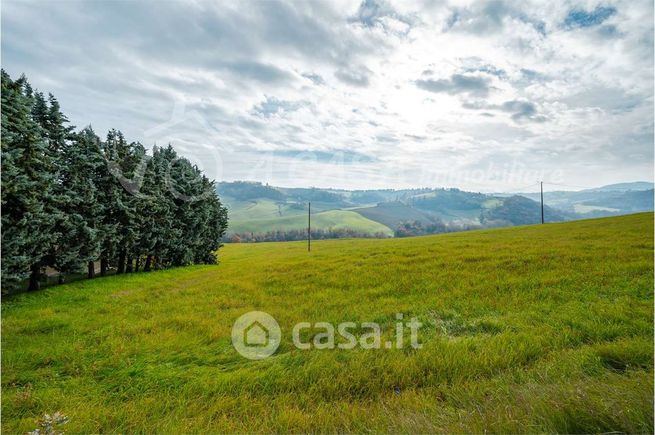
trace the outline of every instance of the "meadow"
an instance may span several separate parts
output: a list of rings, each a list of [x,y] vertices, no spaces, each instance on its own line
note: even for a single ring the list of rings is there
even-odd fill
[[[220,249],[220,265],[197,266],[82,281],[5,299],[2,304],[2,431],[9,434],[33,430],[42,415],[59,411],[70,419],[61,429],[68,433],[93,432],[463,432],[467,433],[606,432],[653,433],[653,213],[621,217],[401,239],[316,241],[310,254],[303,243],[230,244]],[[418,318],[424,325],[419,332],[422,349],[296,350],[289,332],[296,322],[379,322],[386,338],[392,336],[397,313]],[[252,309],[269,312],[283,329],[281,346],[273,356],[256,362],[242,358],[232,347],[230,336],[233,320]]]
[[[367,218],[354,211],[344,210],[330,210],[317,213],[312,213],[311,220],[312,228],[317,230],[342,229],[348,229],[371,234],[381,233],[387,236],[393,236],[393,230],[386,226],[373,220]],[[259,219],[239,221],[234,221],[229,223],[228,231],[238,233],[261,233],[278,230],[280,231],[299,230],[306,228],[308,218],[306,211],[300,214],[269,219]]]

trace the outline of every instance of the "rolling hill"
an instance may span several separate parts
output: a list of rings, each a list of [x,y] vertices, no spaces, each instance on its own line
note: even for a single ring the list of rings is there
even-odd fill
[[[35,429],[38,418],[58,411],[70,419],[61,429],[69,433],[258,433],[262,432],[397,433],[653,433],[653,213],[619,217],[402,239],[318,241],[310,254],[303,243],[230,244],[220,250],[220,266],[197,266],[80,281],[37,292],[2,299],[2,432],[25,433]],[[378,322],[384,341],[393,337],[398,314],[418,319],[420,348],[296,349],[290,332],[297,322]],[[276,319],[282,331],[280,346],[272,356],[256,362],[240,356],[232,346],[231,329],[236,318],[252,310],[266,311]],[[304,339],[310,340],[320,330],[310,329]]]
[[[390,228],[397,228],[402,222],[409,221],[418,221],[424,224],[428,224],[434,222],[435,218],[429,214],[423,212],[400,201],[389,201],[380,203],[372,207],[354,209],[354,211],[365,217],[383,224]]]
[[[627,182],[625,183],[619,183],[602,186],[598,188],[589,190],[604,191],[636,191],[653,190],[655,187],[654,183],[650,182]]]
[[[231,240],[231,235],[260,234],[272,232],[301,231],[307,228],[307,203],[311,202],[315,229],[326,230],[348,229],[362,235],[383,236],[401,235],[397,230],[408,223],[429,227],[436,231],[455,231],[464,229],[533,224],[541,221],[540,193],[512,194],[487,194],[476,192],[468,192],[453,188],[349,191],[334,189],[304,188],[284,188],[243,181],[218,184],[217,191],[228,207],[230,221],[227,240]],[[653,210],[653,189],[638,190],[651,187],[653,183],[638,182],[605,186],[591,190],[546,192],[545,197],[545,221],[554,222],[622,214]]]
[[[342,210],[331,210],[312,214],[311,223],[313,229],[319,229],[323,230],[332,229],[350,229],[371,234],[379,233],[386,236],[393,236],[393,230],[383,224],[367,218],[354,211]],[[305,211],[301,214],[287,215],[269,219],[257,219],[233,222],[230,226],[230,230],[236,233],[263,233],[271,231],[285,231],[303,229],[307,227],[307,215]]]
[[[604,186],[598,188],[575,191],[561,191],[545,192],[544,197],[545,202],[556,209],[584,217],[596,217],[647,211],[652,211],[654,207],[654,196],[653,183],[643,182],[636,182],[632,183],[623,183]],[[541,196],[539,192],[521,194],[537,202]]]

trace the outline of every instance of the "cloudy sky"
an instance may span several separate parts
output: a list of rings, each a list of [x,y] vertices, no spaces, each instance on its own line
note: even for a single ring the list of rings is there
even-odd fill
[[[616,182],[653,179],[653,4],[651,0],[623,1],[406,1],[395,3],[380,0],[275,2],[271,1],[210,2],[138,1],[30,1],[6,0],[2,2],[2,67],[14,77],[24,72],[34,87],[56,95],[72,123],[80,127],[91,124],[101,136],[112,126],[148,146],[170,143],[217,180],[249,179],[278,185],[353,188],[383,188],[452,186],[483,191],[516,190],[539,179],[575,186],[590,186]]]

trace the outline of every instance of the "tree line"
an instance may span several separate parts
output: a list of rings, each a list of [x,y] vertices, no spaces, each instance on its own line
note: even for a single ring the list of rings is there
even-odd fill
[[[235,243],[252,243],[265,242],[288,241],[298,241],[307,239],[307,229],[299,229],[297,230],[287,230],[283,231],[279,230],[255,233],[253,232],[231,233],[223,238],[224,242]],[[345,228],[333,229],[311,229],[311,240],[318,240],[346,238],[389,238],[387,234],[380,232],[372,233]]]
[[[58,271],[61,283],[66,275],[86,270],[88,278],[95,278],[97,262],[101,277],[113,269],[118,274],[199,263],[216,263],[216,253],[227,226],[227,212],[217,196],[214,183],[186,159],[179,156],[171,146],[153,147],[151,156],[140,142],[128,142],[120,131],[111,129],[103,142],[89,126],[78,131],[68,121],[55,97],[34,91],[24,76],[14,81],[3,69],[1,73],[2,205],[2,286],[5,291],[21,287],[29,278],[29,290],[38,289],[46,267]]]
[[[426,224],[416,220],[410,221],[402,221],[397,227],[394,232],[394,237],[410,237],[435,234],[466,231],[483,228],[483,225],[450,222],[446,223],[436,218],[434,221]]]

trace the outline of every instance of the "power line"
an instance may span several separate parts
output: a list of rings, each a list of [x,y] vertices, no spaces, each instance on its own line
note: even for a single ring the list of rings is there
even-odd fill
[[[540,188],[541,206],[541,223],[544,224],[544,208],[543,189],[543,181],[541,181],[540,184]]]
[[[311,202],[308,202],[308,221],[307,238],[307,242],[308,252],[312,251],[311,250]]]
[[[550,185],[580,189],[594,189],[598,186],[589,186],[575,185],[559,183],[545,181],[541,182],[538,181],[527,185],[509,188],[502,192],[495,192],[499,194],[521,193],[519,191],[542,184],[546,185]]]
[[[495,193],[502,194],[520,193],[522,192],[518,192],[518,191],[526,189],[530,187],[535,187],[540,183],[538,182],[537,182],[530,183],[532,184],[517,187],[513,187],[503,192],[497,192]]]
[[[589,186],[571,185],[559,183],[549,182],[544,182],[544,184],[551,185],[566,187],[578,188],[583,189],[593,189],[597,188],[597,186],[593,187],[594,186]]]

